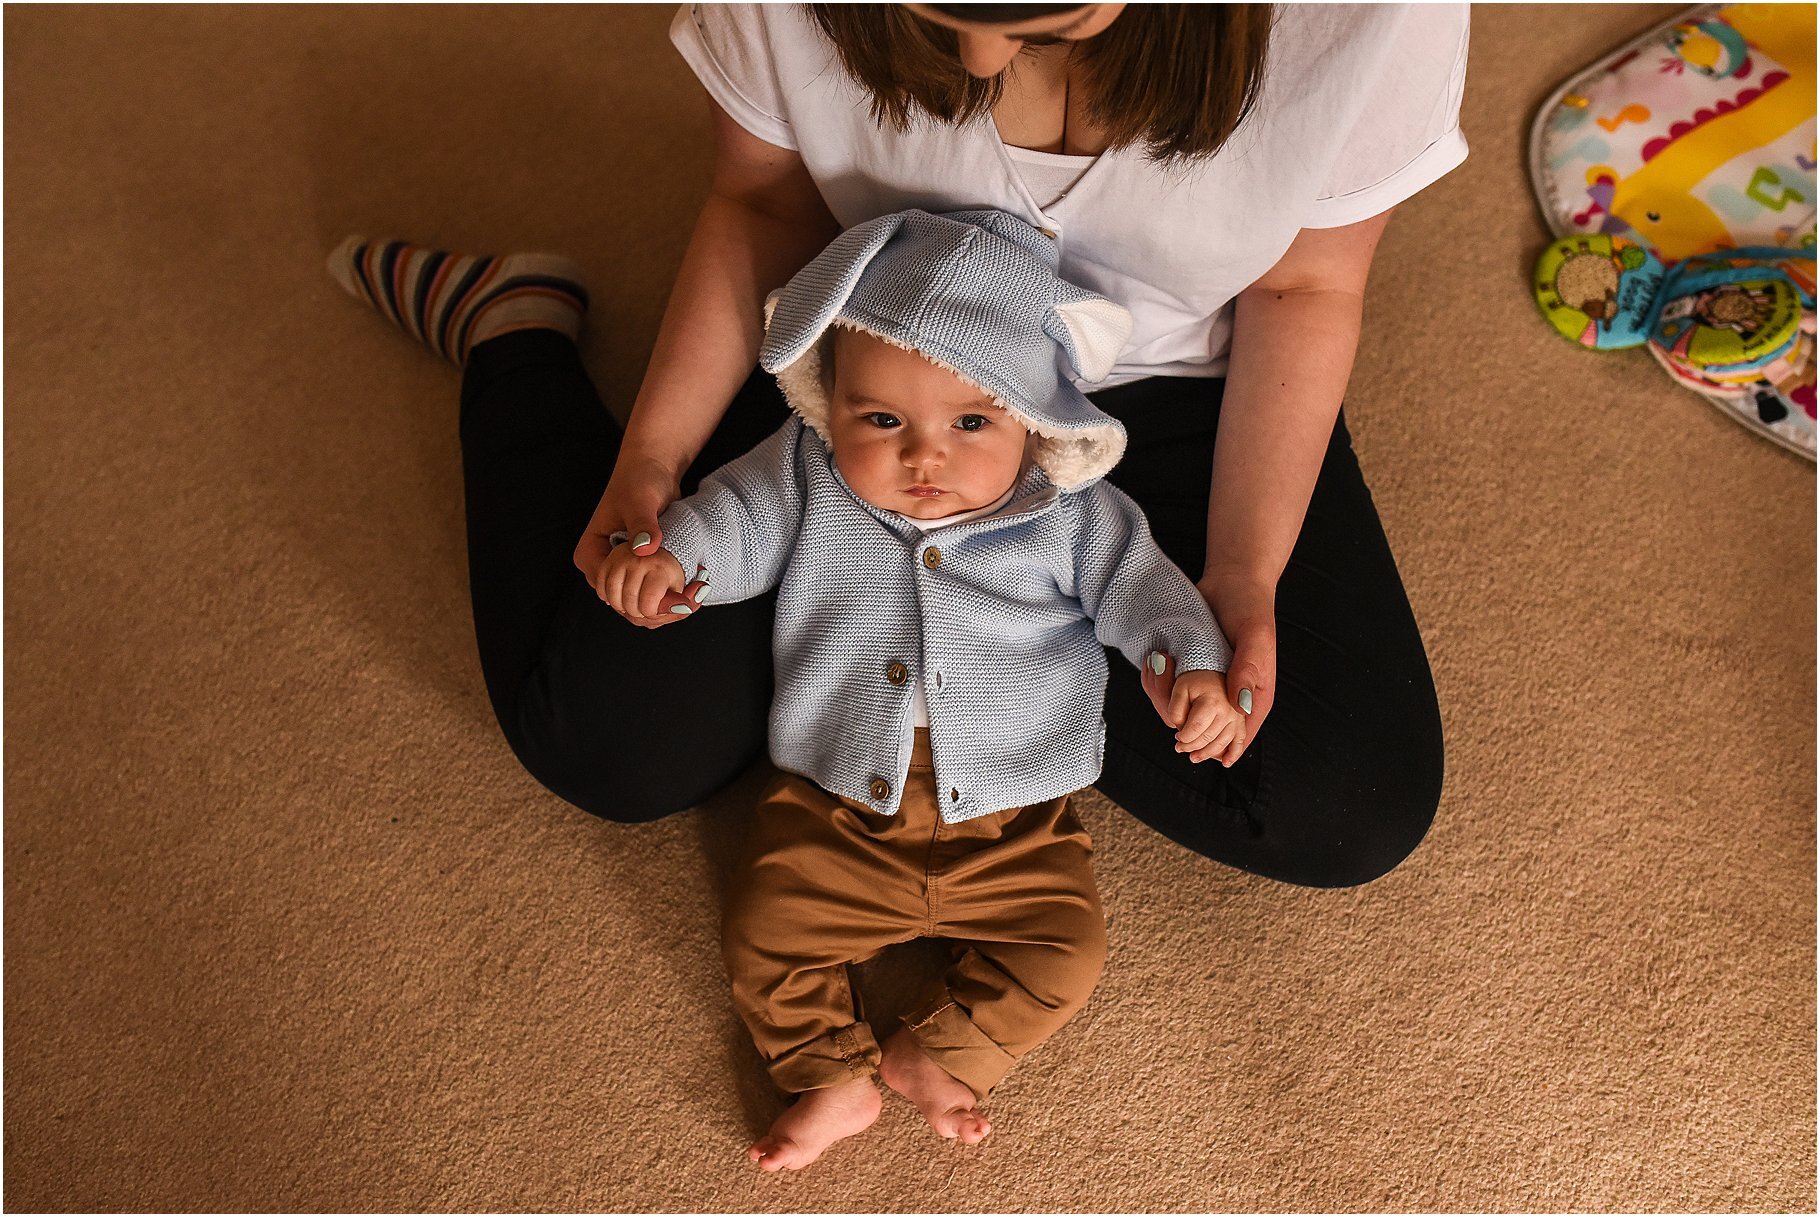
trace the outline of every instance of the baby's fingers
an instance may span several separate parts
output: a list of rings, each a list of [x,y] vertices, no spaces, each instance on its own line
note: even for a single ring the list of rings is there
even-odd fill
[[[1166,723],[1173,728],[1181,730],[1194,698],[1191,682],[1176,678],[1170,691],[1167,706],[1167,711],[1164,716]],[[1173,658],[1169,663],[1173,674]]]
[[[1229,765],[1223,754],[1227,751],[1241,726],[1238,722],[1228,720],[1218,723],[1215,729],[1204,742],[1197,747],[1191,755],[1191,759],[1195,764],[1209,759],[1218,758],[1225,764]]]
[[[661,574],[647,568],[641,572],[642,578],[636,599],[637,613],[642,618],[656,618],[663,612],[663,605],[666,595],[670,590]]]
[[[1251,731],[1251,718],[1241,714],[1234,717],[1230,731],[1222,731],[1216,739],[1209,744],[1206,750],[1210,759],[1216,759],[1224,766],[1229,768],[1239,760],[1248,745]]]
[[[628,565],[622,562],[608,560],[603,569],[601,579],[602,585],[601,596],[612,608],[623,614],[628,612],[628,604],[626,582],[629,571]]]
[[[1216,724],[1220,707],[1214,697],[1201,696],[1193,699],[1182,723],[1176,734],[1178,751],[1186,751],[1204,739]]]
[[[1226,725],[1225,720],[1216,718],[1206,729],[1193,737],[1179,738],[1176,747],[1176,752],[1191,754],[1199,752],[1209,747],[1221,734]],[[1202,758],[1192,757],[1197,761]]]

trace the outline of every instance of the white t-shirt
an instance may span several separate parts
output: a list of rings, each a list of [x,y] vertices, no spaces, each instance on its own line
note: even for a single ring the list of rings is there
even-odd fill
[[[1006,149],[1033,200],[1046,212],[1059,204],[1065,195],[1096,161],[1098,156],[1049,153],[1006,145]]]
[[[1094,157],[1058,200],[1046,175],[1037,195],[988,114],[960,128],[918,119],[905,133],[873,122],[867,94],[847,74],[803,5],[781,4],[683,4],[671,26],[671,39],[718,104],[755,137],[799,153],[833,215],[845,227],[909,207],[938,212],[982,206],[1004,209],[1056,235],[1062,277],[1107,296],[1133,312],[1134,332],[1105,387],[1151,375],[1216,376],[1225,374],[1232,298],[1273,267],[1302,228],[1338,227],[1378,215],[1459,165],[1468,151],[1457,121],[1467,58],[1468,8],[1460,5],[1278,5],[1263,88],[1253,111],[1218,154],[1185,172],[1155,167],[1137,146]]]

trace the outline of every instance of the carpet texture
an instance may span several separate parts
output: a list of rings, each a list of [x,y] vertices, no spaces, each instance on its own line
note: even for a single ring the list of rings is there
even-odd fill
[[[1815,1202],[1814,471],[1670,384],[1643,354],[1587,354],[1559,340],[1535,313],[1524,283],[1544,235],[1523,175],[1531,110],[1563,77],[1676,7],[1481,7],[1464,110],[1471,160],[1398,212],[1378,259],[1348,418],[1431,652],[1450,746],[1446,792],[1432,835],[1403,867],[1363,889],[1317,892],[1258,880],[1184,853],[1093,793],[1082,799],[1111,920],[1111,963],[1092,1005],[1001,1088],[990,1143],[968,1152],[938,1141],[895,1099],[875,1129],[797,1177],[759,1177],[741,1153],[780,1107],[729,1007],[715,947],[718,898],[759,773],[705,808],[647,828],[603,825],[546,793],[516,765],[491,719],[473,650],[466,596],[453,374],[338,293],[320,259],[345,232],[394,233],[459,249],[556,248],[589,268],[595,300],[584,349],[609,402],[630,403],[709,168],[705,102],[665,39],[668,7],[7,7],[5,23],[5,1206],[11,1209],[625,1209],[638,1210],[1813,1209]],[[932,960],[911,948],[867,972],[887,1011]]]

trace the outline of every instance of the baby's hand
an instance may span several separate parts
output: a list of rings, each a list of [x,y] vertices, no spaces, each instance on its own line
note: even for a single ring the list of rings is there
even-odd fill
[[[1176,752],[1189,754],[1194,764],[1216,756],[1227,767],[1243,753],[1248,725],[1247,717],[1227,700],[1225,676],[1217,671],[1197,671],[1175,674],[1165,702],[1161,696],[1164,673],[1155,673],[1155,660],[1167,658],[1159,654],[1152,657],[1152,667],[1145,672],[1147,689],[1153,679],[1160,685],[1151,697],[1166,724],[1176,729]]]
[[[694,603],[682,594],[688,585],[678,559],[660,547],[643,556],[637,554],[631,544],[623,542],[614,547],[596,571],[591,585],[602,600],[629,619],[653,629],[694,612]],[[665,613],[665,601],[672,602]]]

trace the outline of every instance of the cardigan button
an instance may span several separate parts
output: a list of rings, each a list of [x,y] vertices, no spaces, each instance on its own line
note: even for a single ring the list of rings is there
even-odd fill
[[[898,686],[905,684],[908,678],[908,670],[904,664],[894,661],[887,666],[886,673],[886,678],[891,685]]]
[[[889,797],[891,789],[889,783],[882,778],[873,778],[870,784],[870,794],[875,801],[883,802]]]
[[[942,553],[936,546],[930,546],[923,551],[922,560],[926,568],[933,570],[939,568],[942,562]]]

